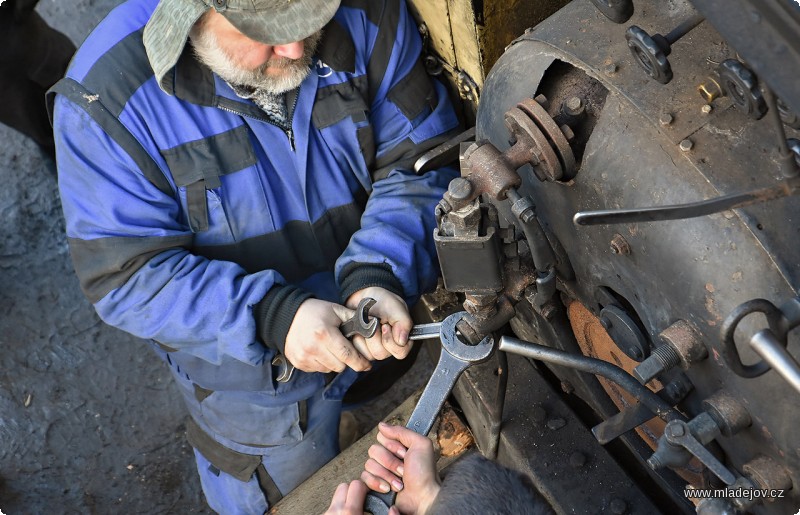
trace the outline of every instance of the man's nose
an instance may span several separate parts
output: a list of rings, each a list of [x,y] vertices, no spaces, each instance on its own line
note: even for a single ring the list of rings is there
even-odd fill
[[[304,45],[303,41],[299,41],[282,45],[277,45],[273,47],[273,51],[275,55],[291,59],[298,59],[302,57],[304,49]]]

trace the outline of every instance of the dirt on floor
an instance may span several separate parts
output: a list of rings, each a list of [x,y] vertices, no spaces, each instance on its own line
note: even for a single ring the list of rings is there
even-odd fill
[[[143,341],[103,324],[80,291],[68,253],[54,165],[32,141],[6,127],[0,125],[0,177],[4,186],[0,192],[0,348],[0,510],[7,515],[21,513],[209,513],[199,486],[192,453],[184,437],[186,412],[167,370]],[[119,0],[82,0],[62,2],[43,0],[37,9],[48,22],[78,44]],[[383,415],[421,386],[432,365],[424,358],[385,395],[358,408],[354,413],[364,433]]]

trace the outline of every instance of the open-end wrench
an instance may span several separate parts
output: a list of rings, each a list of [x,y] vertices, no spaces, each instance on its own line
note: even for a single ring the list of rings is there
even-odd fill
[[[369,311],[376,302],[373,298],[366,297],[360,301],[353,316],[345,322],[341,324],[339,328],[343,335],[348,339],[357,334],[367,338],[372,337],[375,333],[379,324],[379,320],[375,317],[369,316]],[[295,369],[294,365],[289,362],[283,354],[277,354],[272,361],[272,365],[277,366],[279,370],[275,380],[281,382],[288,382],[291,378]]]
[[[427,435],[436,419],[442,406],[449,395],[461,373],[471,365],[487,361],[494,351],[495,343],[491,336],[486,336],[476,345],[470,345],[462,342],[457,335],[456,324],[464,317],[465,311],[448,316],[442,323],[418,325],[414,327],[408,336],[410,340],[430,338],[437,336],[436,329],[441,340],[442,347],[438,363],[406,425],[406,427],[422,435]],[[365,510],[375,515],[386,515],[395,501],[396,493],[392,492],[385,493],[369,492],[365,502]]]

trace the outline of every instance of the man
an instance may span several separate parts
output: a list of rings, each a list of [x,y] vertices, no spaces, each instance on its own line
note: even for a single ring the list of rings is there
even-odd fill
[[[441,85],[431,83],[419,59],[421,42],[402,1],[326,0],[161,0],[132,0],[115,9],[83,43],[64,80],[55,87],[54,120],[61,192],[71,253],[83,290],[105,322],[149,340],[168,364],[190,410],[188,437],[195,450],[202,486],[210,507],[223,513],[260,513],[335,455],[341,399],[359,371],[370,369],[370,361],[408,355],[411,322],[406,304],[435,284],[437,266],[430,236],[435,224],[433,211],[453,171],[413,175],[409,167],[417,155],[448,137],[458,124]],[[377,299],[371,311],[383,324],[373,338],[346,340],[337,328],[365,296]],[[273,358],[281,353],[298,369],[288,382],[277,382]]]
[[[328,510],[324,515],[362,515],[368,487],[380,492],[398,491],[395,505],[390,508],[389,515],[482,515],[486,514],[545,515],[551,514],[552,510],[536,491],[529,479],[478,454],[470,455],[452,465],[443,481],[439,478],[436,468],[436,456],[431,440],[407,428],[380,423],[377,438],[379,443],[371,446],[368,452],[370,457],[360,479],[338,485]]]

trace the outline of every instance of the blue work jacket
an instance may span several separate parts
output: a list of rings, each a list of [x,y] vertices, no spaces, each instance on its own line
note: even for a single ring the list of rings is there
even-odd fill
[[[237,97],[232,88],[195,59],[189,44],[175,67],[159,81],[154,75],[141,38],[157,0],[131,0],[115,9],[90,35],[75,56],[65,79],[54,88],[54,121],[60,189],[70,250],[81,287],[104,321],[137,336],[156,341],[184,387],[190,411],[199,424],[220,441],[272,446],[301,438],[296,429],[276,426],[282,417],[297,418],[294,404],[324,387],[323,374],[299,373],[288,384],[274,382],[271,358],[281,348],[297,308],[308,296],[339,302],[363,287],[378,285],[401,294],[409,303],[435,284],[438,268],[431,236],[435,226],[434,209],[455,170],[445,170],[416,175],[410,166],[418,155],[447,138],[458,125],[442,84],[430,81],[420,60],[421,40],[402,0],[345,0],[326,28],[308,77],[290,97],[291,125],[276,125],[253,102]],[[341,396],[352,380],[352,373],[328,386],[331,396]]]

